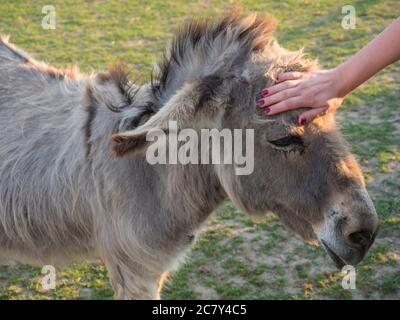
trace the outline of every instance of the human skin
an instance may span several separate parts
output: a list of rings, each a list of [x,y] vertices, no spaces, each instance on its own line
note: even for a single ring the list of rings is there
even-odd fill
[[[280,74],[277,79],[278,83],[270,87],[264,88],[261,93],[263,97],[256,102],[263,110],[265,114],[272,115],[289,110],[303,107],[310,108],[299,116],[299,124],[303,125],[315,118],[330,112],[335,112],[340,106],[345,96],[355,89],[385,67],[400,59],[400,17],[363,48],[347,60],[335,68],[327,70],[320,70],[307,73],[295,72],[289,72]]]

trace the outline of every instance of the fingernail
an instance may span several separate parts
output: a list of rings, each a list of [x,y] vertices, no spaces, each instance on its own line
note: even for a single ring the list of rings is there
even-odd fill
[[[268,95],[269,92],[268,89],[263,89],[261,93],[262,93],[263,97],[264,96]]]
[[[306,123],[306,119],[304,118],[300,120],[300,125],[305,125]]]
[[[264,104],[264,100],[262,99],[258,99],[260,100],[257,100],[256,104],[257,102],[257,105],[262,106]]]
[[[266,108],[262,110],[264,111],[263,112],[266,114],[268,114],[270,112],[270,108]]]

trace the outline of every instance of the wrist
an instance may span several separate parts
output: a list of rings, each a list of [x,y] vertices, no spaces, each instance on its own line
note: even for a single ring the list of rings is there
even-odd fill
[[[339,66],[331,70],[333,78],[335,91],[336,91],[337,98],[344,98],[351,90],[350,88],[349,90],[348,78],[345,77],[344,73],[344,69],[342,65],[339,65]]]

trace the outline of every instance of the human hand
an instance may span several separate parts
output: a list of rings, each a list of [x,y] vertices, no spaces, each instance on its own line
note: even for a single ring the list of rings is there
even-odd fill
[[[342,103],[344,96],[341,88],[342,78],[339,71],[335,69],[329,70],[320,70],[308,73],[296,72],[291,72],[283,73],[278,76],[278,83],[268,88],[264,88],[261,93],[263,98],[258,100],[257,104],[263,108],[265,114],[271,115],[293,109],[306,107],[310,109],[300,115],[298,124],[303,125],[311,121],[315,118],[330,112],[335,112]]]

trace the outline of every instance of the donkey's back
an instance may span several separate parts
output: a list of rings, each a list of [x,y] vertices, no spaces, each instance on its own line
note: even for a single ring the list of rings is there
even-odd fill
[[[91,223],[90,210],[81,199],[82,193],[79,188],[87,188],[87,179],[83,177],[85,170],[84,146],[81,132],[73,129],[79,126],[83,127],[86,116],[81,101],[84,79],[74,72],[65,72],[49,67],[30,58],[27,54],[11,45],[4,38],[0,40],[0,209],[0,255],[12,256],[14,252],[21,258],[30,261],[48,261],[60,251],[64,257],[69,248],[73,251],[79,251],[84,247],[90,246]]]

